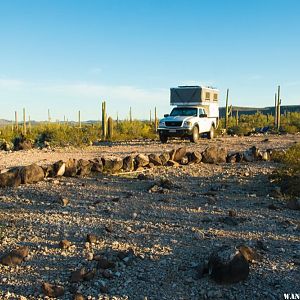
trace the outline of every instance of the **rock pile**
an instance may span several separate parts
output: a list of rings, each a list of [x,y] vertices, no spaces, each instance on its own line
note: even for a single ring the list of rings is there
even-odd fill
[[[69,159],[65,161],[60,160],[51,165],[41,167],[35,164],[24,167],[17,167],[0,174],[0,187],[15,187],[21,184],[34,183],[41,181],[47,177],[58,177],[63,176],[68,177],[85,176],[89,176],[94,173],[113,173],[124,172],[141,171],[148,168],[152,168],[160,166],[168,166],[177,167],[181,165],[196,164],[200,162],[214,164],[222,163],[249,162],[257,161],[261,160],[266,161],[272,159],[272,150],[261,151],[255,147],[243,152],[233,153],[228,153],[226,148],[214,146],[210,146],[205,149],[203,153],[196,151],[188,152],[185,146],[183,147],[159,154],[153,154],[147,155],[143,154],[139,154],[135,156],[130,155],[123,158],[112,156],[103,157],[100,159],[86,160],[82,159],[78,160],[74,159]]]

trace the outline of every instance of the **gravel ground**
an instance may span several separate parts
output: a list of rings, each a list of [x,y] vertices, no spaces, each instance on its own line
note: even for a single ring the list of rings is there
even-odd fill
[[[74,293],[79,291],[89,299],[276,299],[284,299],[283,293],[299,293],[300,271],[300,232],[299,211],[287,209],[283,198],[273,198],[269,196],[277,188],[267,179],[277,166],[272,162],[257,162],[251,163],[210,165],[201,164],[172,168],[160,167],[147,171],[143,178],[138,179],[137,174],[118,176],[100,176],[96,178],[71,178],[49,179],[34,185],[24,185],[17,188],[0,189],[0,254],[21,245],[30,246],[30,255],[19,267],[0,266],[0,299],[45,299],[41,291],[41,282],[51,282],[65,287],[65,295],[59,299],[73,299]],[[0,169],[18,165],[25,165],[35,162],[42,163],[68,158],[91,158],[112,154],[124,156],[129,153],[153,153],[185,145],[190,149],[202,150],[209,144],[225,145],[231,150],[242,150],[256,144],[260,149],[285,148],[300,140],[300,136],[280,136],[237,138],[219,138],[213,141],[203,140],[198,146],[180,142],[164,145],[154,142],[137,142],[98,146],[80,150],[70,149],[51,151],[37,150],[0,154]],[[214,248],[223,245],[236,245],[245,244],[255,247],[259,242],[258,258],[251,264],[249,277],[246,281],[231,285],[218,285],[207,276],[199,278],[198,267],[207,260]],[[70,283],[70,273],[81,267],[96,268],[97,262],[93,259],[100,255],[115,261],[115,267],[105,273],[98,271],[93,279],[76,283]],[[170,187],[148,190],[162,178],[167,178],[173,183]],[[64,239],[70,240],[72,246],[65,250],[59,248],[59,242]],[[97,242],[87,243],[87,234],[97,235]],[[130,251],[126,259],[116,259],[116,254]],[[234,222],[227,222],[227,216],[235,212]],[[70,199],[70,203],[64,207],[61,203],[62,198]]]

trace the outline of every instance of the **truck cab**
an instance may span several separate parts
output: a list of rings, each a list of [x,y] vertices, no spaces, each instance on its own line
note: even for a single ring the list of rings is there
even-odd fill
[[[175,106],[169,114],[164,115],[164,118],[160,120],[158,130],[160,141],[166,143],[170,137],[188,138],[193,142],[198,142],[200,134],[207,133],[209,138],[214,138],[215,129],[218,127],[219,116],[218,97],[218,90],[213,88],[194,86],[180,86],[177,88],[171,88],[170,99],[171,105]]]

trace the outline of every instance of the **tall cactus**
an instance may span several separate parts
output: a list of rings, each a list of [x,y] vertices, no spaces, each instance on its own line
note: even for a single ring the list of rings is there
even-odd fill
[[[109,117],[108,120],[108,139],[111,140],[112,140],[113,136],[113,121],[112,117]]]
[[[15,124],[16,132],[18,132],[18,114],[16,110],[15,112]]]
[[[281,103],[280,94],[280,85],[278,86],[277,101],[277,128],[279,131],[280,127],[280,123],[281,119],[280,121],[281,114],[280,107]]]
[[[228,126],[228,113],[229,115],[228,108],[228,101],[229,93],[229,89],[227,89],[226,97],[226,101],[225,116],[225,128],[227,132]]]
[[[277,126],[277,93],[275,93],[275,98],[274,113],[274,128],[278,127]]]
[[[105,140],[107,136],[107,120],[106,107],[106,103],[104,100],[102,103],[102,139]]]
[[[130,106],[129,117],[130,123],[132,123],[132,109]]]
[[[157,132],[158,126],[157,110],[157,109],[155,106],[154,115],[154,122],[155,132]]]
[[[238,126],[239,120],[239,112],[237,108],[236,113],[236,126]]]
[[[26,137],[27,132],[26,123],[26,112],[24,107],[23,110],[23,133]]]

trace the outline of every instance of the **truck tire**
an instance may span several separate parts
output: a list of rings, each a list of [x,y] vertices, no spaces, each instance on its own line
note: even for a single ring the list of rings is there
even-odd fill
[[[196,143],[198,142],[199,138],[199,130],[197,126],[195,126],[194,128],[193,126],[192,135],[190,139],[191,139],[191,142]]]
[[[213,125],[212,125],[210,130],[208,134],[208,138],[210,139],[213,139],[215,135],[215,129]]]
[[[167,143],[168,139],[168,136],[161,134],[160,133],[159,138],[162,144],[163,143]]]

